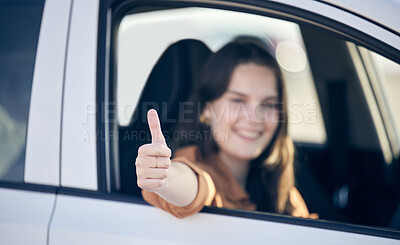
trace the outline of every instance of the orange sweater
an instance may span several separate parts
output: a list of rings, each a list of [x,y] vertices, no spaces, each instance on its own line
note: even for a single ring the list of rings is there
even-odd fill
[[[240,185],[227,167],[217,156],[209,159],[203,159],[196,146],[188,146],[175,151],[175,157],[171,162],[180,162],[189,166],[196,174],[198,178],[198,193],[193,202],[187,206],[183,207],[178,207],[166,201],[155,193],[143,190],[142,194],[145,200],[152,205],[160,208],[170,213],[179,218],[183,218],[198,212],[205,206],[211,206],[249,210],[251,211],[256,210],[256,205],[250,201],[249,195]],[[304,201],[297,189],[293,187],[290,192],[290,200],[294,208],[292,215],[302,217],[311,217]],[[206,164],[212,160],[214,164]]]

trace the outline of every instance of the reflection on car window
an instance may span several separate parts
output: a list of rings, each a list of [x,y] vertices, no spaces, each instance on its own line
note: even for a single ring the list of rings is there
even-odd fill
[[[35,58],[44,1],[33,0],[29,1],[19,2],[13,1],[1,1],[0,4],[0,75],[0,180],[19,182],[23,181],[25,154],[26,133],[31,89],[32,85],[33,73]]]
[[[399,97],[400,91],[400,65],[380,55],[373,52],[370,52],[372,58],[375,64],[376,69],[378,73],[379,78],[384,88],[389,103],[391,114],[392,112],[394,120],[398,130],[400,128],[400,95]],[[398,133],[398,137],[400,137],[400,130]]]

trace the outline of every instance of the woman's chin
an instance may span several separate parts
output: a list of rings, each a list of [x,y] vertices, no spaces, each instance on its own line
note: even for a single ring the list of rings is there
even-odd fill
[[[242,160],[250,161],[253,160],[259,156],[259,153],[254,151],[255,150],[249,151],[243,151],[243,149],[235,151],[234,150],[234,154],[231,154],[236,158]]]

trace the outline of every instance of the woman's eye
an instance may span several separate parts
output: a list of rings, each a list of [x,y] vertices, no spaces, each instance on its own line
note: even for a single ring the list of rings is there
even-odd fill
[[[232,100],[231,98],[231,102],[239,104],[242,103],[244,103],[244,100],[242,99],[237,98],[233,98]]]
[[[271,109],[275,109],[276,107],[276,103],[266,102],[261,104],[262,106],[262,107]]]

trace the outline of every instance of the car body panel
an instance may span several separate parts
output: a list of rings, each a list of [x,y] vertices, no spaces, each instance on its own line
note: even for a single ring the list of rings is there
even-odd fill
[[[0,244],[14,245],[27,244],[47,244],[48,228],[54,205],[55,198],[55,194],[47,193],[40,193],[28,191],[0,188],[0,205],[1,209],[0,214]]]
[[[396,0],[387,0],[383,1],[369,0],[354,0],[350,1],[344,0],[324,0],[321,2],[326,2],[333,5],[340,7],[346,10],[360,15],[364,17],[382,25],[400,34],[400,17],[398,13],[398,9],[400,6],[400,1]]]
[[[59,186],[60,160],[61,119],[62,101],[62,94],[64,75],[65,54],[67,42],[68,24],[70,12],[71,0],[65,0],[60,1],[54,0],[47,0],[45,4],[39,38],[36,58],[29,114],[29,121],[27,135],[25,171],[24,178],[26,182],[31,183],[55,186]]]
[[[97,33],[99,1],[95,0],[87,0],[83,1],[74,1],[69,37],[67,58],[63,108],[62,150],[61,167],[61,185],[64,187],[72,187],[93,190],[97,190],[97,185],[96,128],[96,76],[97,54],[97,42],[98,38]]]
[[[98,200],[91,198],[60,195],[57,198],[57,204],[50,232],[50,244],[59,245],[70,244],[158,244],[257,244],[265,242],[279,244],[398,244],[398,240],[363,235],[345,232],[266,221],[220,215],[216,214],[201,213],[182,219],[175,218],[170,214],[152,206],[112,201]]]
[[[353,28],[357,30],[373,37],[399,50],[400,48],[400,37],[397,35],[379,26],[360,17],[345,11],[322,2],[306,0],[290,1],[292,0],[277,0],[273,2],[277,2],[282,3],[286,5],[295,7],[299,9],[308,11],[315,14],[320,15],[333,20],[340,23]]]

